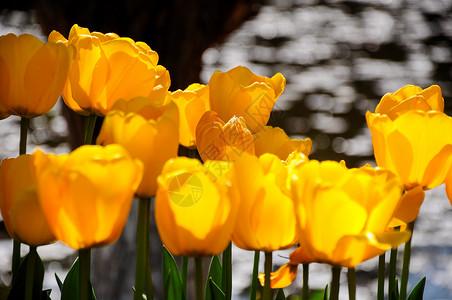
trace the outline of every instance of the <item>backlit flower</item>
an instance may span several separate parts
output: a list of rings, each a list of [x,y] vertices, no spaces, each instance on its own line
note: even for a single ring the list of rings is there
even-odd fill
[[[55,237],[50,229],[40,205],[38,195],[36,188],[36,180],[33,168],[31,155],[22,155],[16,158],[6,158],[2,160],[0,167],[0,208],[6,228],[11,237],[23,243],[33,246],[48,244],[55,241]]]
[[[43,43],[37,38],[29,34],[23,34],[18,36],[11,33],[0,37],[0,119],[9,114],[27,118],[32,118],[46,113],[51,110],[56,103],[62,91],[70,70],[73,61],[74,51],[73,47],[65,47],[63,44],[51,42]]]
[[[151,197],[155,195],[157,184],[156,180],[161,171],[164,164],[168,159],[176,157],[179,145],[178,133],[179,127],[177,106],[171,102],[166,105],[157,105],[148,98],[138,97],[129,101],[121,100],[115,103],[112,110],[107,114],[97,139],[97,144],[105,145],[112,144],[120,144],[125,147],[132,157],[141,160],[144,165],[143,179],[137,191],[138,195]]]
[[[198,160],[180,157],[168,161],[165,165],[161,174],[158,179],[158,188],[155,201],[155,219],[160,238],[169,251],[175,255],[182,255],[194,257],[206,256],[221,253],[228,245],[231,239],[231,235],[235,222],[237,207],[237,197],[232,196],[233,191],[229,183],[219,170],[229,169],[229,162],[209,161],[203,166]]]
[[[190,148],[196,147],[196,126],[204,113],[209,110],[209,87],[207,86],[195,83],[187,87],[184,91],[180,90],[168,93],[166,101],[173,101],[178,106],[180,123],[179,126],[179,143],[184,146]]]
[[[49,40],[58,41],[76,46],[76,56],[74,65],[69,75],[63,94],[64,101],[72,110],[85,115],[92,113],[105,116],[111,108],[114,102],[120,99],[129,99],[140,96],[148,97],[159,103],[163,103],[170,84],[169,72],[162,65],[157,65],[159,55],[143,42],[135,42],[129,38],[124,38],[112,33],[103,34],[98,32],[91,32],[86,28],[74,24],[67,39],[55,30],[49,36]]]
[[[50,227],[57,238],[74,249],[83,249],[111,244],[119,238],[128,217],[134,194],[141,180],[142,164],[137,160],[132,159],[121,145],[111,145],[104,147],[87,145],[76,149],[72,153],[57,156],[52,154],[47,155],[38,150],[34,155],[38,191],[42,208]]]
[[[222,72],[218,71],[214,72],[209,81],[210,95],[210,109],[218,113],[219,119],[228,120],[235,116],[244,118],[247,127],[254,133],[262,130],[267,123],[271,112],[276,101],[285,88],[286,81],[283,75],[279,73],[270,78],[256,75],[246,67],[238,66],[226,72]]]

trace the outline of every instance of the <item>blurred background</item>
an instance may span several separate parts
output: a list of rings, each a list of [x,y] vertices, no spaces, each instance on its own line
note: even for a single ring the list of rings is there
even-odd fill
[[[371,138],[364,116],[367,110],[373,111],[381,97],[388,92],[394,92],[408,83],[424,88],[437,83],[442,89],[447,114],[452,115],[452,0],[271,0],[195,1],[81,1],[21,0],[13,0],[0,3],[0,34],[29,32],[43,39],[54,29],[66,36],[74,23],[94,31],[112,32],[148,43],[160,56],[160,63],[170,71],[172,81],[171,90],[183,89],[193,82],[207,83],[214,70],[226,71],[238,65],[244,65],[258,75],[271,76],[280,71],[287,78],[287,86],[274,108],[268,125],[281,127],[293,138],[311,137],[314,145],[311,158],[322,160],[345,160],[348,166],[356,167],[368,162],[374,165]],[[426,274],[427,280],[425,299],[452,299],[452,209],[442,186],[428,193],[417,222],[414,235],[410,287]],[[94,253],[95,260],[105,265],[92,271],[98,299],[130,299],[134,270],[133,244],[135,239],[133,224],[129,224],[119,243]],[[28,153],[36,146],[58,153],[68,152],[80,142],[76,139],[78,119],[59,103],[48,115],[32,119]],[[59,299],[53,273],[58,273],[62,279],[73,260],[73,251],[58,243],[38,250],[48,265],[45,286],[53,289],[52,298]],[[234,299],[245,299],[252,266],[252,254],[234,248]],[[0,157],[17,157],[19,140],[19,118],[11,117],[0,122]],[[358,299],[375,299],[377,272],[375,259],[358,267]],[[0,285],[9,285],[10,256],[12,244],[3,228],[0,238]],[[330,281],[329,268],[313,263],[310,283],[312,288],[321,289]],[[284,264],[288,255],[287,251],[276,255],[276,264]],[[289,292],[298,292],[295,287],[301,284],[301,275]],[[159,283],[159,268],[152,272],[155,280]],[[159,244],[155,243],[154,251],[159,252]]]

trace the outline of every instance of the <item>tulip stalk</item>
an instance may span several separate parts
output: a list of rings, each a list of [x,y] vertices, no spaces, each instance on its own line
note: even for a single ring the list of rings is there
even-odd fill
[[[188,257],[186,256],[182,256],[181,274],[181,278],[184,295],[186,295],[187,282],[188,266]]]
[[[150,239],[149,241],[150,213],[151,199],[143,197],[138,199],[139,204],[138,209],[137,232],[137,252],[136,263],[135,286],[134,300],[142,299],[142,295],[145,294],[145,288],[146,286],[147,299],[153,299],[152,279],[150,269]]]
[[[329,300],[338,300],[339,298],[340,279],[341,267],[339,266],[332,266],[332,276],[331,287],[330,296]]]
[[[230,300],[232,296],[232,246],[230,242],[228,246],[224,251],[222,257],[222,264],[223,268],[222,279],[222,289],[225,293],[225,298],[226,300]]]
[[[401,278],[400,295],[399,299],[404,300],[406,299],[407,293],[407,288],[409,273],[409,269],[411,254],[411,248],[412,234],[410,238],[405,244],[405,246],[403,256],[403,261]],[[413,233],[414,227],[414,221],[408,224],[407,229]]]
[[[384,300],[384,292],[385,272],[385,253],[379,256],[378,269],[378,276],[377,295],[377,300]]]
[[[28,255],[26,270],[26,277],[25,296],[24,300],[32,300],[33,298],[33,289],[34,277],[36,260],[37,254],[38,256],[37,251],[35,246],[30,246],[30,251]]]
[[[91,298],[90,278],[91,258],[91,249],[80,249],[79,252],[79,294],[81,300],[90,300]]]
[[[348,268],[347,276],[348,282],[349,300],[355,300],[356,298],[356,272],[355,268]]]
[[[28,127],[29,129],[30,119],[28,118],[23,117],[21,118],[20,127],[20,136],[19,155],[26,154],[27,143]],[[20,265],[20,261],[21,243],[18,241],[14,240],[13,243],[12,267],[12,276],[14,280],[14,278],[18,270]]]
[[[264,283],[262,300],[271,300],[272,298],[272,294],[271,283],[270,279],[272,267],[272,252],[265,252],[265,268],[264,266],[265,274],[265,279]]]
[[[388,278],[389,282],[388,292],[388,296],[390,299],[390,296],[395,289],[396,270],[397,256],[398,251],[396,247],[395,249],[391,249],[390,255],[389,274]]]
[[[196,257],[195,260],[195,281],[196,287],[195,285],[196,293],[196,300],[202,300],[204,299],[203,292],[203,285],[204,287],[203,280],[203,258],[201,257]]]
[[[301,266],[303,266],[303,279],[302,296],[302,300],[309,300],[309,264],[307,263],[305,263]]]
[[[255,300],[256,298],[257,287],[258,277],[259,260],[260,256],[260,251],[255,251],[254,256],[253,270],[252,277],[250,292],[250,300]]]
[[[97,115],[95,114],[90,114],[89,116],[85,118],[85,137],[84,144],[87,145],[91,145],[93,136],[95,124],[96,123]]]

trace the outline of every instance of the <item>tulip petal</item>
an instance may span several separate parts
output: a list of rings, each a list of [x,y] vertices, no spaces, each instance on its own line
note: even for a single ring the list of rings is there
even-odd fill
[[[271,272],[270,277],[270,284],[272,289],[276,289],[288,287],[295,280],[297,273],[298,267],[299,266],[288,263],[280,267],[280,269],[274,272]],[[265,280],[265,274],[263,273],[259,273],[258,277],[261,285],[264,286]]]

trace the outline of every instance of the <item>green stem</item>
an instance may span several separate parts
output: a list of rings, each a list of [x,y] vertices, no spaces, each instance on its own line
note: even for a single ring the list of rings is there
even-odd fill
[[[332,279],[331,283],[330,300],[338,300],[339,298],[340,279],[341,267],[337,266],[332,266]]]
[[[303,266],[303,279],[302,296],[302,300],[309,300],[309,265],[308,263],[304,263]]]
[[[260,256],[260,251],[255,251],[254,256],[253,270],[252,277],[250,292],[250,300],[255,300],[256,298],[257,289],[258,277],[259,260]]]
[[[262,300],[271,300],[272,298],[272,294],[271,283],[270,279],[272,268],[272,252],[265,252],[265,269],[264,267],[265,273],[265,278],[264,283]]]
[[[185,296],[186,295],[187,283],[188,265],[188,257],[186,256],[182,256],[181,276],[182,284],[183,288],[183,292]]]
[[[203,264],[202,257],[196,257],[195,260],[195,281],[196,287],[195,285],[196,293],[196,300],[203,300]]]
[[[33,298],[33,289],[34,277],[36,261],[37,254],[36,247],[34,246],[30,246],[30,251],[28,255],[27,265],[26,267],[25,296],[25,300],[32,300]]]
[[[388,297],[390,298],[395,288],[396,271],[397,257],[398,250],[396,247],[395,249],[391,249],[390,255],[389,274],[388,281],[389,279]]]
[[[147,250],[149,249],[148,243],[149,243],[148,235],[149,237],[150,209],[151,199],[143,197],[138,199],[139,206],[138,207],[137,234],[137,251],[136,262],[135,285],[135,289],[134,300],[142,299],[142,295],[145,294],[145,287],[147,280],[147,275],[151,275],[147,271],[148,265],[147,261],[150,260],[150,254]],[[148,290],[149,295],[150,299],[153,297],[152,292]]]
[[[30,121],[30,120],[31,119],[22,117],[21,119],[20,126],[20,138],[19,151],[19,155],[26,154],[27,142],[27,137]],[[15,240],[13,242],[12,266],[12,276],[14,281],[15,275],[16,275],[20,265],[20,261],[21,243]]]
[[[384,300],[384,291],[385,271],[385,253],[379,256],[378,271],[378,279],[377,296],[377,300]]]
[[[85,136],[84,143],[85,145],[89,145],[92,144],[92,140],[97,116],[96,114],[90,114],[85,120]]]
[[[349,299],[350,300],[355,300],[356,298],[356,273],[355,268],[348,268],[347,276],[348,280]]]
[[[147,299],[152,300],[154,299],[153,287],[152,276],[151,262],[150,255],[151,252],[150,247],[150,221],[151,213],[150,208],[152,199],[150,198],[146,200],[148,200],[149,206],[148,212],[149,212],[146,225],[144,226],[147,228],[146,241],[145,243],[146,247],[146,283]]]
[[[403,261],[401,278],[400,295],[399,299],[401,300],[405,300],[407,295],[407,287],[409,275],[409,269],[411,254],[411,245],[412,237],[411,235],[410,239],[406,242],[403,255]],[[413,235],[414,225],[414,221],[410,223],[409,223],[406,230],[410,230]]]
[[[80,300],[87,300],[91,299],[91,288],[90,279],[91,257],[91,249],[80,249],[79,252],[79,292]]]
[[[222,279],[222,290],[224,291],[225,295],[225,300],[230,300],[232,296],[232,246],[230,242],[228,246],[224,251],[222,257],[222,264],[223,268]]]
[[[191,158],[196,158],[197,156],[197,149],[195,148],[193,149],[188,149],[188,157]]]

